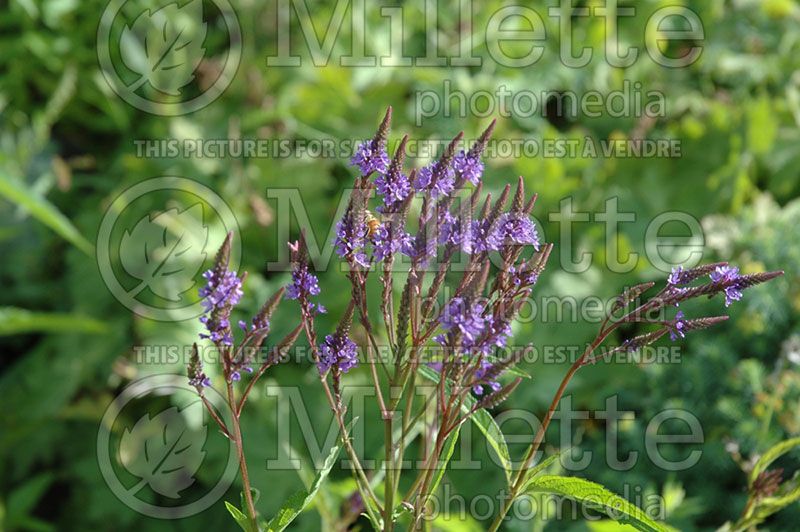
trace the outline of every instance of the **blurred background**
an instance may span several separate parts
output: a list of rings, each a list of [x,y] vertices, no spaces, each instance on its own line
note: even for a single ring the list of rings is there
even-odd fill
[[[394,106],[393,142],[406,133],[419,140],[446,141],[462,129],[472,139],[496,117],[495,139],[536,140],[677,139],[679,157],[487,155],[484,188],[495,193],[520,174],[539,197],[535,214],[547,241],[556,243],[554,259],[535,290],[538,296],[611,298],[627,285],[667,277],[644,253],[647,224],[666,210],[688,213],[703,227],[703,261],[728,260],[747,272],[784,268],[784,278],[752,290],[730,309],[731,321],[680,341],[680,364],[601,365],[578,374],[569,391],[574,409],[601,410],[608,395],[633,416],[619,426],[620,455],[636,450],[643,458],[646,422],[666,407],[685,409],[699,418],[705,435],[698,464],[671,474],[644,458],[622,474],[605,466],[606,430],[596,419],[573,422],[573,447],[594,451],[595,459],[579,474],[622,494],[626,486],[663,497],[668,524],[684,530],[714,529],[738,517],[746,501],[746,476],[739,463],[800,431],[800,127],[800,5],[792,0],[740,0],[619,2],[637,10],[618,24],[619,42],[639,48],[639,58],[629,67],[611,67],[604,57],[604,20],[572,14],[574,42],[595,51],[588,65],[570,69],[559,60],[558,18],[547,15],[550,3],[531,3],[547,28],[544,54],[532,67],[506,67],[491,58],[484,36],[492,15],[508,3],[487,1],[472,4],[473,54],[482,65],[342,67],[340,58],[351,53],[350,11],[345,2],[311,1],[304,16],[279,14],[279,1],[234,3],[241,41],[226,20],[223,2],[184,2],[160,13],[172,24],[184,25],[202,61],[178,60],[179,69],[137,87],[137,69],[151,53],[140,32],[166,4],[141,0],[124,3],[92,0],[9,0],[0,10],[0,355],[0,530],[153,530],[234,529],[221,501],[199,514],[175,522],[137,514],[113,495],[101,475],[96,447],[101,418],[114,397],[132,380],[154,373],[184,374],[183,361],[148,363],[135,353],[143,346],[190,345],[202,326],[169,306],[155,318],[146,311],[156,298],[182,292],[195,303],[197,286],[153,288],[127,304],[106,280],[111,270],[130,295],[138,276],[122,252],[100,258],[102,220],[112,211],[122,220],[108,238],[125,239],[123,229],[148,216],[170,231],[199,217],[207,267],[226,230],[237,230],[242,268],[251,274],[238,318],[250,316],[267,296],[287,282],[288,274],[265,265],[280,260],[287,235],[278,233],[272,190],[298,188],[317,241],[327,238],[342,192],[356,176],[345,152],[320,157],[305,153],[203,157],[161,147],[147,155],[142,143],[170,139],[284,139],[301,142],[328,139],[338,146],[371,136],[387,105]],[[418,115],[421,93],[452,102],[503,86],[514,92],[621,91],[626,83],[664,95],[659,116],[568,113],[546,98],[540,111],[520,117],[491,112]],[[264,463],[288,443],[306,455],[298,429],[290,442],[277,441],[277,400],[258,390],[242,417],[253,485],[262,489],[258,510],[269,516],[303,483],[295,471],[268,470]],[[667,69],[650,60],[644,46],[660,37],[646,22],[661,6],[690,6],[704,24],[704,40],[668,43],[674,56],[696,45],[703,49],[699,59],[686,68]],[[390,55],[391,27],[378,6],[403,8],[403,55],[424,58],[427,45],[422,1],[370,3],[366,9],[365,49],[373,56]],[[598,324],[539,318],[516,326],[516,345],[581,345],[592,339]],[[566,365],[531,363],[524,368],[533,376],[494,415],[517,407],[541,416]],[[317,504],[294,523],[297,530],[315,530],[346,510],[355,487],[347,471],[337,467]],[[447,474],[453,491],[469,498],[496,494],[504,483],[477,431],[472,432],[474,456],[490,466]],[[559,213],[564,197],[592,219],[572,225],[572,252],[591,251],[595,258],[588,270],[570,274],[559,265],[559,225],[549,215]],[[619,256],[638,251],[640,259],[628,274],[613,273],[607,265],[606,226],[593,219],[615,197],[620,211],[635,213],[635,221],[619,225]],[[438,0],[439,55],[459,57],[470,32],[456,0]],[[349,284],[333,264],[319,275],[328,315],[319,320],[320,331],[330,331],[349,297]],[[274,368],[268,382],[301,387],[307,405],[325,404],[308,361]],[[193,185],[121,204],[114,201],[129,188],[161,175],[194,179]],[[330,20],[344,16],[326,65],[313,64],[300,20],[311,22],[322,47]],[[206,460],[189,492],[204,493],[215,481],[212,470],[228,453],[219,434],[209,436]],[[611,524],[546,519],[509,523],[509,530],[613,528]],[[299,67],[268,64],[278,54],[279,29],[301,61]],[[273,321],[274,339],[294,327],[297,308],[285,303]],[[771,519],[769,528],[788,531],[800,520],[796,505]],[[382,434],[365,419],[366,450],[379,458]],[[692,314],[719,314],[723,303],[719,299],[692,304]],[[481,519],[437,523],[445,530],[482,529]],[[202,213],[223,209],[220,198],[235,218],[235,227]],[[328,426],[329,412],[322,407],[308,411],[314,426]],[[352,386],[368,382],[365,368],[347,375]],[[108,55],[98,50],[104,27],[114,46]],[[509,55],[525,55],[527,44],[505,43]],[[158,493],[138,494],[156,504],[170,504]],[[686,227],[678,224],[662,233],[686,237]],[[205,99],[221,78],[226,83],[218,97]],[[503,429],[523,434],[531,428],[510,422]],[[792,472],[800,463],[796,454],[783,464]],[[224,498],[237,502],[239,488],[234,484]],[[290,234],[295,237],[303,220],[292,220]],[[225,65],[236,58],[239,67],[228,73]],[[124,87],[108,73],[109,60]],[[206,210],[186,209],[199,200]],[[200,103],[191,111],[187,95]],[[583,1],[584,8],[605,2]]]

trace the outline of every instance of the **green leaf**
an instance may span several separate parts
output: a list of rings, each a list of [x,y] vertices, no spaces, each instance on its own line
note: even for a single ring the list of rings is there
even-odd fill
[[[311,485],[307,490],[300,490],[291,496],[289,498],[278,512],[266,525],[267,530],[271,532],[278,532],[284,530],[311,502],[314,498],[322,483],[327,477],[336,461],[339,453],[340,447],[337,445],[332,447],[321,468],[318,472]]]
[[[244,513],[239,510],[236,506],[225,500],[225,505],[229,512],[240,527],[246,532],[258,532],[254,531],[250,521]]]
[[[510,484],[511,480],[512,465],[507,445],[501,430],[489,412],[484,409],[478,409],[471,418],[471,421],[478,427],[497,456],[500,460],[508,483]],[[422,376],[438,384],[440,376],[438,372],[427,366],[421,366],[417,369]],[[469,412],[476,403],[475,397],[470,394],[466,398],[462,406],[462,411]],[[450,387],[449,383],[445,383],[446,388],[449,392]]]
[[[528,481],[523,492],[530,493],[547,493],[565,497],[581,503],[588,507],[604,513],[616,521],[646,532],[663,532],[669,530],[650,518],[640,509],[626,500],[614,494],[599,484],[583,479],[574,477],[552,476],[538,476]]]
[[[108,328],[106,323],[95,319],[77,314],[65,313],[34,312],[19,308],[11,307],[0,307],[0,336],[38,332],[50,333],[77,332],[97,334],[106,332]]]
[[[751,487],[759,475],[763,472],[777,459],[791,450],[796,447],[800,447],[800,437],[789,439],[781,442],[767,450],[756,462],[748,478],[748,486]]]
[[[45,198],[37,193],[30,190],[20,183],[13,180],[6,175],[0,173],[0,195],[25,209],[35,218],[53,230],[90,257],[93,253],[93,245],[82,236],[66,216],[65,216]]]
[[[526,474],[526,482],[532,479],[537,475],[545,470],[556,461],[560,459],[563,454],[569,450],[569,448],[563,449],[558,452],[557,453],[545,458],[539,463],[528,470]]]

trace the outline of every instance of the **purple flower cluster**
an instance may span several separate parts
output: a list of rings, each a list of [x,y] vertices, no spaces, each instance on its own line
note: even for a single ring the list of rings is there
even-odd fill
[[[376,178],[375,183],[378,193],[383,197],[383,206],[384,210],[390,210],[395,206],[406,199],[411,192],[411,184],[408,177],[402,171],[399,167],[391,166],[386,173],[380,175]]]
[[[225,270],[219,271],[213,269],[206,271],[203,275],[207,282],[199,291],[199,296],[203,298],[202,303],[206,313],[199,319],[206,327],[208,334],[201,334],[200,337],[210,339],[215,343],[228,346],[232,345],[233,341],[230,329],[230,315],[232,307],[238,304],[242,296],[242,279],[233,271]]]
[[[286,288],[286,297],[293,300],[302,299],[308,299],[309,296],[314,296],[320,294],[320,289],[317,277],[309,271],[308,263],[295,264],[292,274],[292,282]]]
[[[539,237],[534,223],[527,217],[512,213],[504,213],[499,219],[496,230],[498,234],[497,238],[504,242],[510,241],[515,244],[522,245],[532,245],[537,252],[540,248]]]
[[[499,250],[503,242],[502,235],[490,226],[489,220],[472,220],[468,233],[465,235],[462,247],[466,253],[473,254]]]
[[[364,229],[355,219],[352,212],[348,212],[337,224],[334,244],[337,255],[347,260],[351,260],[356,264],[363,267],[368,267],[369,265],[365,251],[366,241]]]
[[[347,372],[354,367],[358,365],[358,352],[357,345],[347,335],[338,333],[331,335],[327,335],[320,347],[320,358],[318,364],[319,370],[321,374],[334,367],[343,373]]]
[[[667,280],[668,285],[671,287],[677,287],[682,286],[688,284],[692,280],[689,271],[684,270],[682,266],[678,266],[673,268]]]
[[[443,211],[439,218],[438,239],[440,244],[462,248],[465,240],[464,224],[462,218],[454,216],[448,211]]]
[[[477,341],[484,332],[487,323],[483,315],[483,306],[478,302],[469,302],[461,297],[454,297],[450,301],[441,316],[440,323],[443,330],[448,332],[451,339],[457,334],[460,339],[463,352],[472,352],[477,345]],[[436,338],[441,344],[447,343],[448,338],[443,336]]]
[[[389,158],[384,147],[381,143],[370,140],[360,144],[355,153],[351,159],[351,164],[359,168],[360,172],[365,176],[372,174],[374,172],[385,173],[389,165]]]
[[[523,287],[534,285],[538,280],[538,275],[533,271],[522,268],[518,268],[514,266],[509,266],[508,271],[515,285]]]
[[[455,184],[455,172],[451,165],[447,164],[443,166],[441,158],[420,170],[414,183],[414,187],[417,191],[424,192],[430,192],[431,197],[435,199],[448,195],[453,191]]]
[[[199,388],[204,387],[211,387],[211,382],[204,372],[198,371],[189,377],[189,385]]]
[[[411,235],[399,227],[392,227],[387,223],[383,223],[372,236],[372,241],[374,253],[376,260],[381,261],[385,260],[387,257],[392,256],[399,252],[408,252],[413,244]]]
[[[475,373],[476,380],[482,380],[487,373],[494,365],[489,360],[483,359],[481,361],[480,366]],[[501,384],[497,381],[489,381],[487,384],[493,392],[499,391],[501,388]],[[473,393],[479,396],[484,394],[484,385],[478,384],[473,387]]]
[[[725,266],[719,266],[714,271],[709,274],[711,281],[718,284],[724,284],[729,285],[724,288],[725,296],[725,306],[728,307],[734,301],[739,301],[742,296],[742,289],[736,282],[740,277],[739,270],[737,267]]]
[[[460,173],[463,178],[476,185],[477,185],[480,180],[484,170],[484,165],[479,156],[470,152],[466,152],[462,150],[456,156],[453,163],[455,170]]]

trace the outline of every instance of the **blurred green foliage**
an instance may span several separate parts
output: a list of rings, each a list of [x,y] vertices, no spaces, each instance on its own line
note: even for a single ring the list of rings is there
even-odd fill
[[[668,524],[684,529],[710,529],[737,518],[746,501],[746,478],[729,451],[736,446],[745,459],[800,431],[800,245],[800,6],[792,0],[713,0],[690,3],[703,22],[706,36],[700,60],[687,69],[665,69],[643,57],[627,69],[611,68],[603,59],[603,23],[595,18],[575,17],[576,39],[596,52],[586,68],[567,68],[558,61],[557,19],[543,16],[548,29],[547,50],[536,66],[510,69],[489,60],[482,32],[474,43],[474,55],[485,58],[481,67],[370,67],[314,66],[305,53],[302,67],[267,67],[266,58],[276,53],[277,2],[243,1],[235,5],[243,36],[243,58],[232,84],[217,101],[194,113],[172,118],[144,114],[123,101],[109,88],[98,67],[96,35],[104,0],[14,0],[0,11],[0,277],[3,286],[0,317],[2,424],[0,435],[0,527],[4,530],[90,530],[169,530],[176,524],[143,517],[116,500],[100,476],[95,447],[98,424],[108,403],[130,379],[156,372],[183,373],[183,367],[135,365],[131,346],[191,343],[201,326],[195,321],[160,323],[136,316],[114,298],[100,276],[92,247],[106,208],[121,191],[152,176],[187,176],[217,191],[233,209],[242,233],[243,268],[251,273],[240,317],[250,315],[288,276],[265,270],[283,244],[274,228],[274,205],[266,200],[267,188],[299,187],[314,232],[320,241],[331,227],[339,196],[354,176],[345,158],[137,158],[134,140],[172,138],[351,139],[369,137],[387,104],[395,108],[394,140],[406,132],[418,139],[447,139],[463,128],[473,138],[490,119],[432,117],[414,129],[415,91],[441,91],[445,80],[468,95],[504,84],[512,90],[615,90],[627,80],[664,93],[667,115],[654,121],[609,117],[562,120],[544,116],[500,118],[495,139],[672,138],[681,140],[681,158],[489,158],[485,186],[494,193],[519,174],[539,197],[535,214],[548,241],[559,242],[558,225],[549,218],[569,195],[576,211],[602,213],[607,199],[617,197],[621,211],[636,213],[636,221],[620,225],[620,251],[638,252],[642,259],[628,275],[610,274],[605,263],[605,227],[595,222],[574,224],[574,249],[595,253],[591,269],[578,275],[561,271],[555,259],[536,290],[541,295],[610,297],[629,284],[665,276],[644,259],[646,225],[659,213],[677,209],[701,220],[705,235],[704,260],[735,260],[745,272],[785,268],[786,277],[748,292],[725,325],[687,338],[679,365],[601,366],[579,373],[569,393],[575,409],[598,410],[607,396],[617,394],[620,409],[634,412],[634,419],[620,425],[620,452],[638,451],[641,458],[630,471],[616,472],[605,467],[605,433],[592,419],[575,424],[573,445],[597,456],[582,475],[618,493],[629,483],[669,500]],[[258,391],[243,418],[254,486],[263,489],[258,508],[268,516],[303,483],[295,472],[266,470],[262,465],[278,448],[275,400]],[[647,461],[644,446],[645,423],[664,408],[683,408],[700,418],[705,439],[701,461],[689,470],[668,474]],[[517,345],[578,345],[590,339],[596,325],[538,320],[516,327]],[[541,414],[565,366],[540,363],[524,368],[533,375],[495,415],[516,407]],[[320,516],[336,515],[355,488],[346,471],[336,468],[316,507],[296,520],[297,529],[318,529]],[[446,480],[463,496],[494,495],[502,486],[502,472],[489,466],[478,471],[451,471]],[[308,405],[324,405],[311,363],[275,367],[269,382],[301,386]],[[319,323],[321,332],[331,329],[350,292],[345,278],[332,268],[321,274],[322,298],[331,313]],[[459,54],[458,1],[439,1],[440,50],[449,57]],[[421,1],[403,2],[407,55],[424,56],[426,46]],[[671,2],[636,2],[637,14],[619,25],[620,41],[643,48],[648,13]],[[232,529],[222,502],[178,525],[179,529]],[[381,56],[390,28],[376,6],[369,5],[367,49]],[[211,25],[208,57],[199,72],[212,72],[219,66],[219,26]],[[474,28],[485,28],[491,14],[506,3],[493,0],[474,4]],[[317,1],[310,13],[319,34],[328,24],[336,3]],[[286,304],[272,324],[276,339],[295,326],[294,306]],[[795,506],[768,521],[775,530],[789,530],[800,518]],[[345,23],[334,45],[334,57],[348,54],[349,24]],[[366,431],[367,449],[380,457],[380,430]],[[297,51],[307,50],[294,15],[290,34]],[[313,426],[328,427],[326,408],[310,409]],[[484,462],[489,455],[476,430],[471,447]],[[208,439],[211,460],[225,452],[220,437]],[[720,300],[697,303],[697,312],[720,313]],[[510,530],[540,529],[544,524],[513,522]],[[350,384],[367,383],[366,372],[348,375]],[[531,431],[522,424],[503,426],[510,433]],[[552,529],[589,526],[552,521]],[[221,242],[222,229],[211,230],[210,242]],[[200,470],[198,493],[210,481]],[[139,10],[159,4],[144,0],[135,3]],[[225,499],[239,501],[235,486]],[[547,3],[536,4],[537,13],[546,13]],[[800,464],[795,453],[787,466]]]

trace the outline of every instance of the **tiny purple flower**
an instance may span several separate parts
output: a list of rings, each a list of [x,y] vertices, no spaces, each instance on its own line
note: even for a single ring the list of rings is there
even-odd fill
[[[712,272],[709,275],[712,282],[720,284],[734,283],[724,289],[725,295],[725,306],[728,307],[734,301],[739,301],[742,296],[741,288],[737,284],[735,281],[740,278],[738,267],[726,266],[719,266]]]
[[[189,385],[196,387],[210,387],[211,383],[210,379],[201,371],[194,376],[189,379]]]
[[[463,229],[464,224],[461,218],[454,216],[446,211],[439,216],[439,225],[438,240],[440,244],[458,247],[462,247],[465,239],[465,235]]]
[[[677,340],[678,337],[685,338],[685,332],[686,324],[684,319],[684,315],[683,311],[678,311],[672,324],[670,328],[670,339],[673,341]]]
[[[360,144],[350,161],[352,165],[358,167],[363,176],[369,175],[374,172],[385,173],[389,165],[389,158],[384,147],[376,144],[373,140],[369,140]]]
[[[480,367],[475,373],[475,377],[478,379],[482,379],[485,374],[492,368],[492,363],[485,359],[481,361]],[[491,381],[487,383],[493,392],[499,391],[501,388],[501,384],[496,381]],[[479,396],[484,394],[484,389],[483,385],[477,385],[473,387],[473,393]]]

